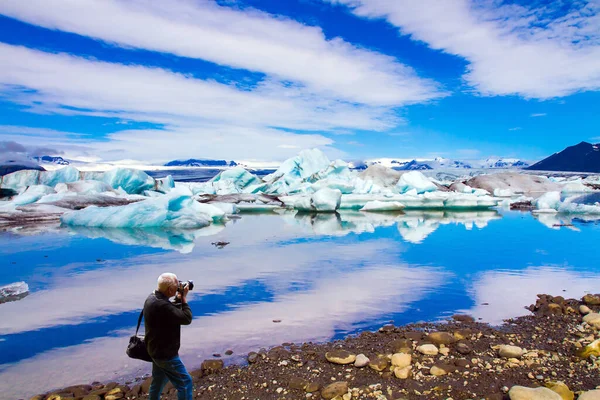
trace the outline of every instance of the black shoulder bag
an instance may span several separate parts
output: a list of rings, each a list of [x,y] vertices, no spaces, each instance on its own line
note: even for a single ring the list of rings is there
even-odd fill
[[[131,336],[129,342],[126,353],[130,358],[137,359],[149,362],[154,362],[150,356],[147,351],[146,345],[143,337],[139,337],[138,334],[143,315],[143,309],[139,316],[135,335]]]

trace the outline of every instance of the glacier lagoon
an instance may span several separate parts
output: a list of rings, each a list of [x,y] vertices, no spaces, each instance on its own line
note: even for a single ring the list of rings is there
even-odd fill
[[[374,330],[393,320],[395,324],[441,320],[461,311],[496,325],[504,319],[528,313],[523,306],[534,302],[538,292],[577,298],[600,287],[600,253],[595,250],[600,238],[600,227],[595,222],[508,211],[446,212],[420,212],[398,214],[347,212],[337,214],[247,213],[225,224],[192,231],[136,230],[85,228],[61,228],[23,235],[0,233],[1,260],[0,286],[24,280],[29,286],[30,294],[18,301],[0,304],[0,393],[12,398],[79,383],[125,379],[149,372],[148,364],[126,358],[124,350],[145,297],[154,289],[156,277],[163,271],[173,271],[182,279],[194,279],[196,286],[190,298],[195,320],[182,330],[182,358],[189,368],[197,367],[203,359],[230,349],[235,353],[224,360],[238,363],[247,352],[287,342],[327,341],[365,330]],[[213,244],[219,241],[231,242],[221,249]]]

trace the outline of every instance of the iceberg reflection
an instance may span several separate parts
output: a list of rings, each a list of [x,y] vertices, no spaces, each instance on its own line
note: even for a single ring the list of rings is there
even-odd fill
[[[395,212],[378,213],[355,211],[342,211],[338,213],[320,214],[303,213],[287,214],[286,219],[289,223],[297,224],[319,235],[343,236],[352,233],[373,233],[376,228],[397,225],[398,232],[407,241],[413,243],[420,243],[441,226],[449,224],[456,224],[463,225],[469,230],[474,227],[485,228],[490,221],[500,219],[501,215],[496,211],[492,210],[476,211],[437,211],[407,210],[399,213]]]

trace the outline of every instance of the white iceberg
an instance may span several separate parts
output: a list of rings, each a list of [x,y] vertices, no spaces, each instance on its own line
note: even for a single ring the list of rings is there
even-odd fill
[[[74,182],[66,183],[61,183],[57,184],[54,188],[57,193],[65,193],[90,194],[94,194],[112,191],[112,187],[105,183],[100,181],[90,180],[82,180]]]
[[[396,187],[400,193],[405,193],[411,190],[415,189],[419,195],[426,192],[432,192],[437,190],[437,186],[433,182],[418,171],[410,171],[402,174],[396,185]]]
[[[62,223],[66,225],[108,228],[144,228],[155,227],[188,229],[205,227],[218,218],[217,215],[224,215],[223,211],[215,207],[199,203],[187,195],[175,194],[149,199],[124,206],[100,208],[96,206],[91,206],[82,210],[66,213],[61,218]]]
[[[316,212],[335,212],[340,206],[342,194],[340,190],[324,188],[311,195],[307,195],[295,197],[286,197],[284,201],[288,204],[301,211]]]

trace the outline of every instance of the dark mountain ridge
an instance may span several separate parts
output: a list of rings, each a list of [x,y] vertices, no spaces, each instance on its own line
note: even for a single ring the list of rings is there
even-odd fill
[[[600,172],[600,144],[594,144],[583,141],[576,145],[568,147],[560,152],[554,154],[527,168],[529,170],[554,171],[577,172]]]

